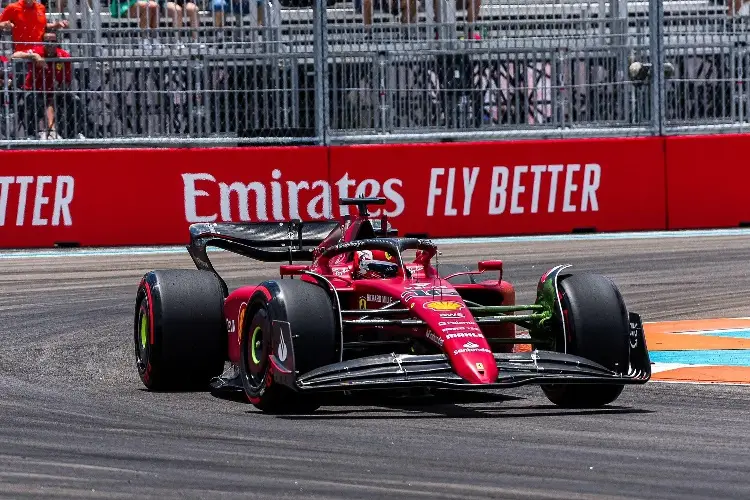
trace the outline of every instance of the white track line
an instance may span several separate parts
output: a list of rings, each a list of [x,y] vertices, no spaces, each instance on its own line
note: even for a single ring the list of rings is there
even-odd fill
[[[541,242],[590,241],[623,240],[641,240],[671,238],[726,237],[746,236],[750,238],[750,229],[718,229],[710,230],[634,232],[548,235],[530,236],[490,237],[433,239],[436,244],[445,246],[456,245],[479,244],[528,243]],[[25,250],[10,250],[0,251],[0,259],[58,258],[108,256],[164,255],[186,253],[185,245],[175,246],[164,246],[77,248],[33,249]],[[211,251],[222,251],[217,248]]]

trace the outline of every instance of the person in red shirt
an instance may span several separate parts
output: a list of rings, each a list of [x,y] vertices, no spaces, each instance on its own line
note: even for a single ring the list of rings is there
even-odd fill
[[[13,59],[26,59],[33,62],[28,69],[23,87],[27,92],[24,108],[27,133],[37,128],[41,109],[45,110],[45,116],[46,128],[40,132],[41,138],[57,138],[56,116],[60,116],[61,130],[66,137],[70,122],[70,111],[77,108],[75,99],[69,89],[72,79],[72,66],[70,62],[63,62],[62,59],[71,58],[70,54],[58,45],[56,32],[46,32],[43,37],[44,45],[37,45],[27,51],[18,51],[13,54]],[[47,61],[47,59],[56,59],[56,61]]]
[[[53,23],[47,23],[45,6],[35,0],[20,0],[7,6],[0,15],[0,29],[7,30],[12,30],[12,37],[14,44],[14,51],[26,50],[41,42],[45,31],[68,27],[68,21],[57,21]]]

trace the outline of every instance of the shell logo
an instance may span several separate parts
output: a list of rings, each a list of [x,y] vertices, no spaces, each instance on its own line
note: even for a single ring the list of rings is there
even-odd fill
[[[243,302],[240,306],[238,317],[238,325],[237,335],[238,345],[241,345],[243,332],[244,330],[245,315],[247,307],[247,303]]]
[[[451,301],[431,301],[425,303],[424,306],[426,308],[435,311],[456,311],[461,309],[464,307],[462,303]]]

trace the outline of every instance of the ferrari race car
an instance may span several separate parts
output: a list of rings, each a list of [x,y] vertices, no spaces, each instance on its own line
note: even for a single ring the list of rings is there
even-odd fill
[[[148,272],[139,284],[135,305],[134,338],[137,369],[142,382],[150,390],[180,390],[203,387],[215,392],[240,392],[258,408],[268,413],[310,412],[320,407],[320,392],[443,388],[484,389],[539,384],[549,400],[562,407],[590,408],[615,402],[626,384],[641,384],[650,380],[651,368],[640,316],[628,311],[614,282],[595,273],[568,273],[566,264],[552,268],[539,279],[535,304],[516,305],[514,287],[503,279],[503,266],[500,260],[479,261],[476,270],[461,265],[440,264],[437,246],[427,239],[399,237],[386,218],[369,216],[367,205],[386,203],[382,198],[344,198],[340,204],[358,206],[358,214],[341,220],[192,224],[188,250],[198,270],[160,270]],[[280,262],[280,278],[238,288],[231,293],[207,256],[209,245],[261,261]],[[530,346],[524,351],[513,348],[518,344]],[[517,336],[517,325],[528,332]]]

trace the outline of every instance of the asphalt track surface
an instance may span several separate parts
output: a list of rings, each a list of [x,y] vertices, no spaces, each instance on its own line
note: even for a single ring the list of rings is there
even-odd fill
[[[192,268],[188,255],[106,256],[35,259],[0,259],[0,487],[1,497],[216,498],[228,497],[265,498],[746,498],[750,497],[750,387],[658,383],[628,388],[614,405],[598,411],[565,411],[551,406],[536,386],[457,399],[332,401],[312,416],[277,417],[260,414],[249,404],[215,398],[207,393],[160,394],[145,392],[136,374],[132,352],[133,296],[140,276],[151,268]],[[479,258],[499,257],[506,261],[506,277],[518,285],[518,301],[532,301],[537,278],[549,267],[565,260],[580,270],[597,270],[616,279],[631,310],[641,312],[645,320],[750,316],[750,238],[745,236],[650,240],[587,241],[444,246],[442,262],[475,262]],[[274,275],[274,268],[223,254],[215,256],[231,287]]]

